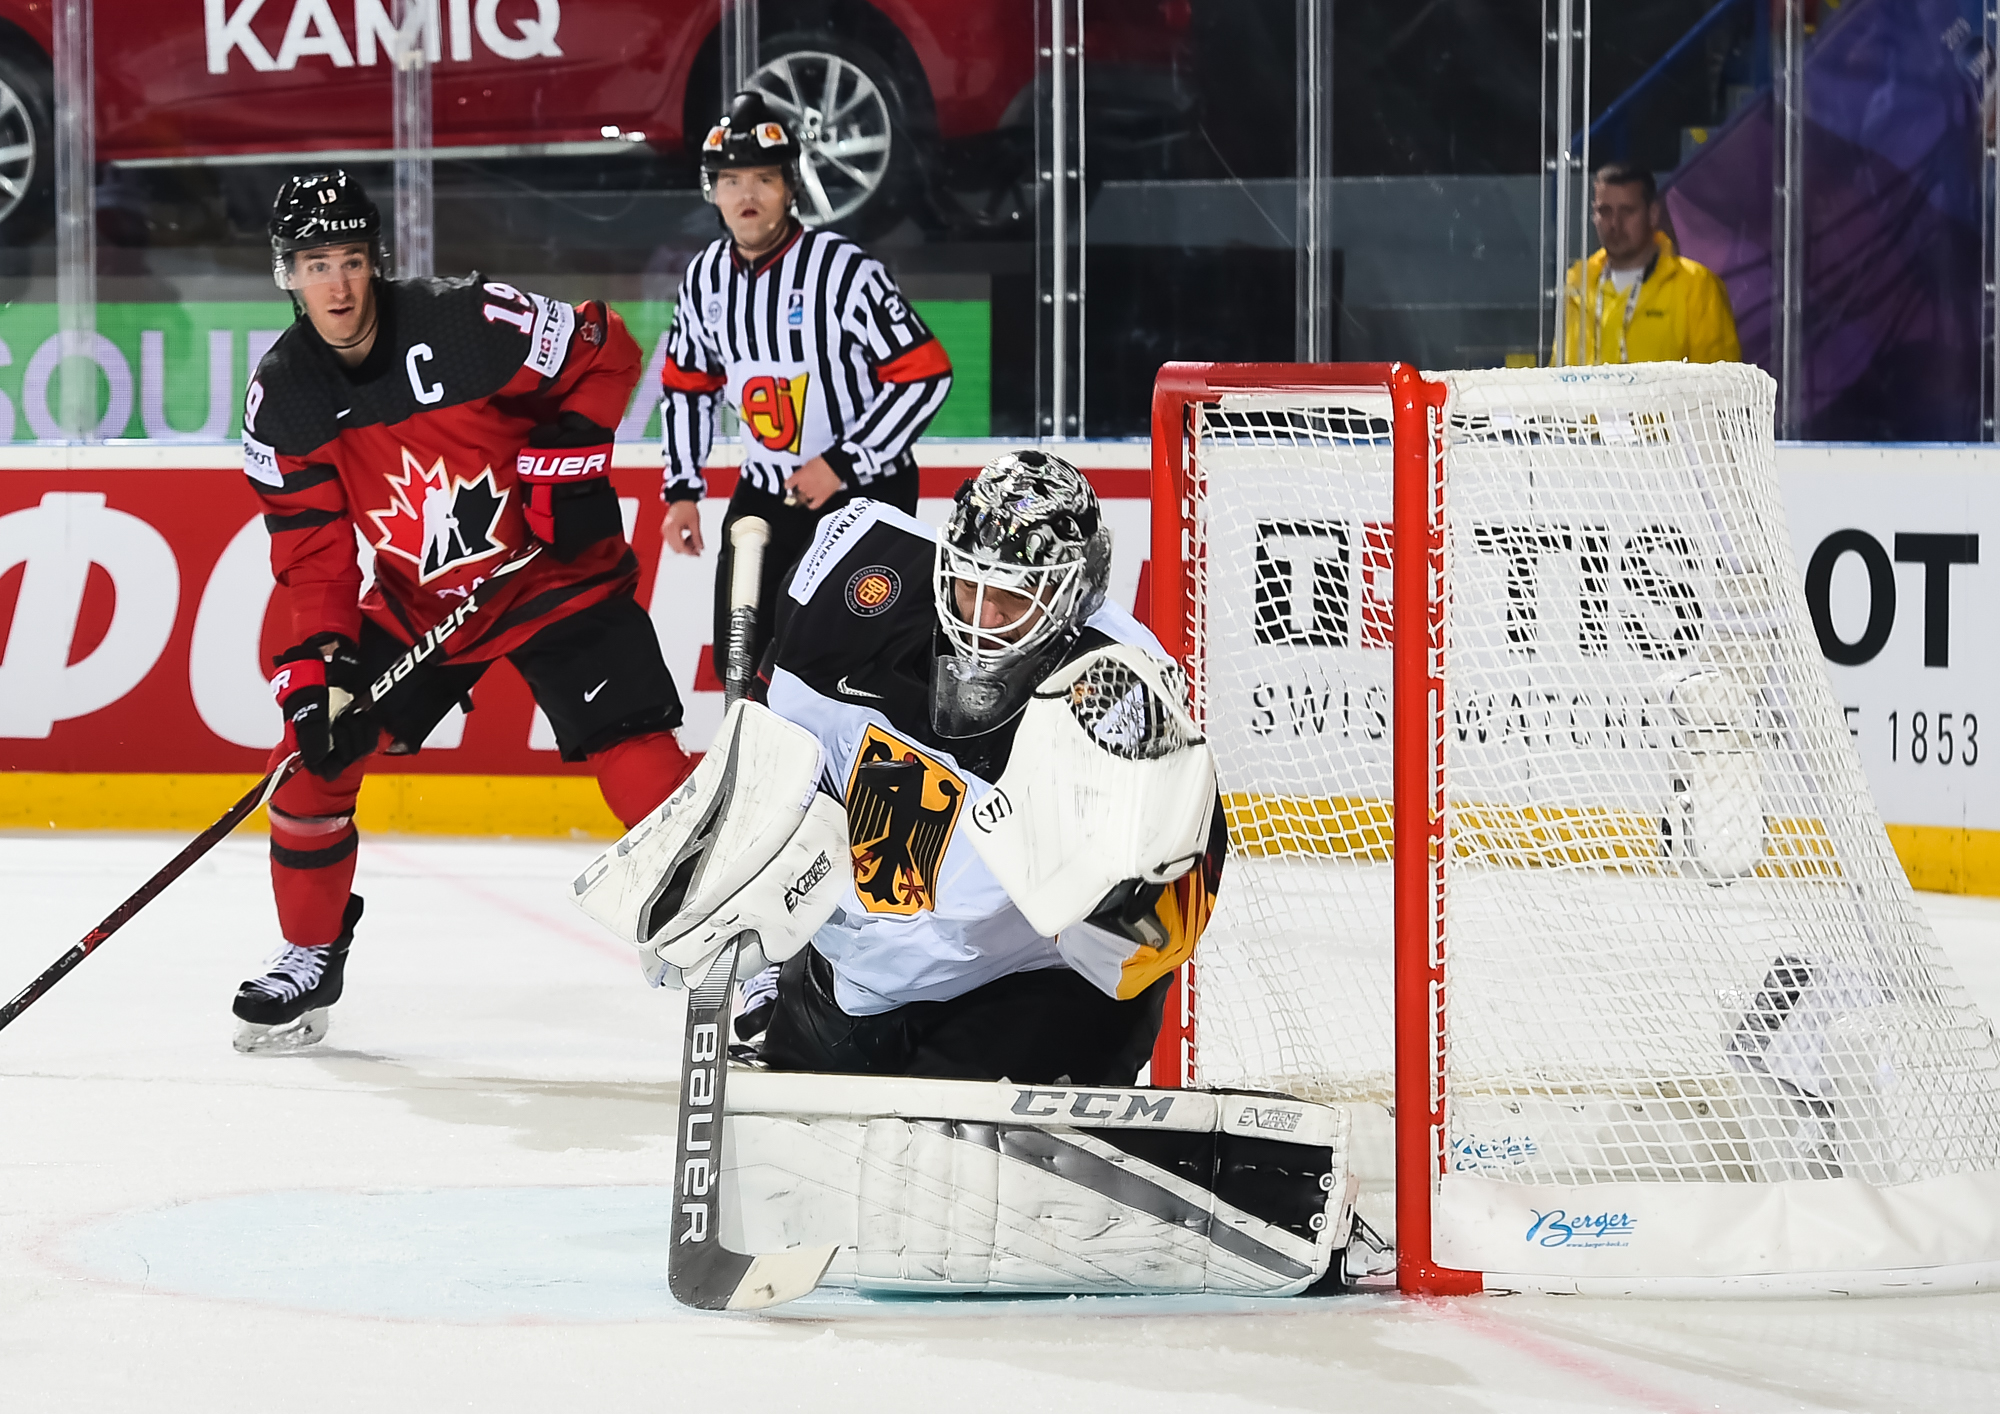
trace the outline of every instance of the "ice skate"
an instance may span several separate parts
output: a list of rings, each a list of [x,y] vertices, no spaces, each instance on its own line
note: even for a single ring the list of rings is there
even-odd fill
[[[346,958],[355,927],[363,911],[363,899],[350,894],[340,935],[330,944],[316,947],[282,946],[262,974],[242,982],[231,1009],[240,1021],[233,1043],[235,1050],[246,1054],[295,1052],[319,1043],[329,1031],[328,1010],[341,996]]]

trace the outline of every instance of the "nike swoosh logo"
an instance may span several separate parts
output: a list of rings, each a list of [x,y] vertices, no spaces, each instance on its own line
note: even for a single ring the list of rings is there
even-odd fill
[[[883,695],[856,688],[850,685],[845,674],[836,682],[836,690],[843,695],[876,700],[884,700]]]
[[[351,408],[341,410],[336,413],[336,418],[343,418],[347,416],[351,413]]]
[[[587,703],[593,701],[595,697],[608,683],[608,679],[600,682],[597,686],[583,694],[583,700]]]

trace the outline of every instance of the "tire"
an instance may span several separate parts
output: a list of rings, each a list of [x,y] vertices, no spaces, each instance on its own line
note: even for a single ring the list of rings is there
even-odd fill
[[[795,129],[801,148],[800,216],[811,227],[834,226],[858,238],[879,234],[902,220],[912,175],[917,169],[916,143],[907,119],[908,110],[894,67],[870,49],[825,34],[795,33],[775,37],[760,46],[766,61],[747,80]]]
[[[30,243],[47,233],[53,217],[54,160],[52,142],[52,76],[47,64],[23,59],[17,50],[0,50],[0,245],[17,246]]]

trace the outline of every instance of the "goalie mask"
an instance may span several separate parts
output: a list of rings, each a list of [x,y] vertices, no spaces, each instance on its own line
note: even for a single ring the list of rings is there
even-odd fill
[[[1019,712],[1038,683],[1059,663],[1081,625],[1104,603],[1112,548],[1094,492],[1078,469],[1060,458],[1036,450],[1004,454],[958,490],[950,520],[939,536],[934,576],[934,600],[943,638],[932,676],[932,724],[941,737],[962,738],[989,732]]]

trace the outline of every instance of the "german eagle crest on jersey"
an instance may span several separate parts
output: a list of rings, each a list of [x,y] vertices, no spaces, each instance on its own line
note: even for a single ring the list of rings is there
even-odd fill
[[[938,872],[966,794],[964,780],[940,762],[872,724],[866,728],[847,790],[846,801],[856,892],[867,912],[906,915],[935,908]]]
[[[510,492],[496,487],[490,465],[470,480],[451,476],[441,456],[428,470],[404,447],[401,473],[385,477],[394,490],[388,507],[367,513],[380,535],[372,544],[378,554],[391,554],[415,566],[422,585],[461,567],[504,554],[509,548],[493,534]]]

